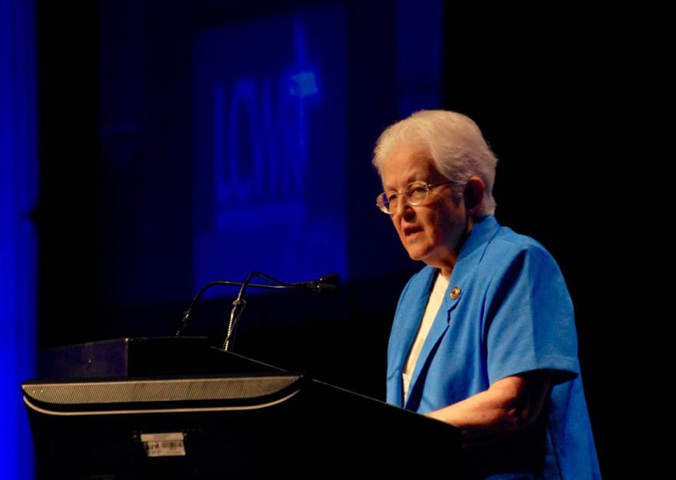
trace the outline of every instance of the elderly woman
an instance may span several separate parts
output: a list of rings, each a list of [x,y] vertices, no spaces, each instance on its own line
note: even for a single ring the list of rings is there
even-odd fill
[[[593,439],[580,378],[572,304],[558,265],[540,244],[499,225],[493,215],[495,207],[492,191],[497,161],[474,122],[462,114],[444,111],[423,111],[389,127],[378,139],[373,160],[381,178],[384,190],[377,198],[377,206],[390,217],[401,241],[411,258],[427,265],[409,281],[401,295],[392,328],[388,350],[387,401],[459,427],[463,434],[464,478],[511,478],[580,479],[600,478]]]

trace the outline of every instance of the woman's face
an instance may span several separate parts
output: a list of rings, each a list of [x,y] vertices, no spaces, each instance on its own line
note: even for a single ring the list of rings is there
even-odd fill
[[[391,217],[403,245],[412,259],[421,261],[435,268],[441,268],[444,273],[450,273],[455,263],[460,242],[469,226],[463,198],[454,200],[450,184],[430,189],[428,197],[421,205],[412,206],[401,200]],[[386,192],[391,191],[405,192],[407,184],[416,181],[421,181],[433,185],[449,181],[437,169],[427,148],[420,147],[398,146],[393,149],[384,165],[382,172],[383,187]]]

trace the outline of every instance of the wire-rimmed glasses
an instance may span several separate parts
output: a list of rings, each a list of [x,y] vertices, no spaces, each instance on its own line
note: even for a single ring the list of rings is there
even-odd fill
[[[419,205],[425,202],[428,197],[430,190],[437,187],[453,183],[459,183],[454,181],[449,181],[437,184],[431,184],[421,181],[415,181],[408,184],[403,192],[391,191],[383,192],[379,194],[376,200],[376,206],[384,213],[390,215],[397,210],[400,196],[404,198],[407,204],[415,206]]]

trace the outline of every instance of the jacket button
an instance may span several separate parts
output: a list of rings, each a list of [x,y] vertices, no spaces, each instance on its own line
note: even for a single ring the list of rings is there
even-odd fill
[[[450,298],[453,300],[457,299],[459,296],[461,292],[461,290],[458,286],[454,286],[456,287],[453,287],[450,293]]]

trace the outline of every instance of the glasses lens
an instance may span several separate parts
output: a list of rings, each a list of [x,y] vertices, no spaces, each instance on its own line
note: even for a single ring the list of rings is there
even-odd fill
[[[429,189],[427,184],[423,182],[413,182],[407,186],[407,197],[409,198],[409,202],[414,205],[418,205],[423,202],[424,202],[427,197]]]
[[[390,203],[385,192],[383,192],[377,197],[376,202],[376,206],[383,212],[387,214],[391,213],[390,212]]]

